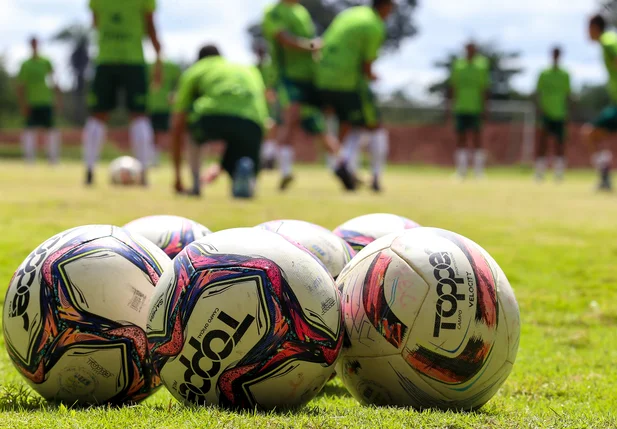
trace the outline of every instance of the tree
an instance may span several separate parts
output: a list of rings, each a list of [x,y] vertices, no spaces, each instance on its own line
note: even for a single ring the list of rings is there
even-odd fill
[[[495,44],[489,42],[478,45],[478,51],[489,60],[490,67],[491,83],[490,93],[492,99],[507,99],[518,98],[516,93],[512,87],[511,82],[514,77],[525,70],[518,65],[520,58],[520,52],[516,51],[503,51]],[[459,56],[451,51],[444,60],[439,60],[434,63],[435,67],[446,71],[448,78],[434,84],[428,88],[429,92],[433,94],[440,93],[445,96],[449,81],[449,75],[454,63]]]
[[[87,27],[78,23],[65,27],[52,37],[52,40],[70,45],[71,53],[69,60],[69,64],[73,75],[73,87],[72,91],[73,99],[73,111],[70,118],[77,123],[81,123],[85,120],[87,103],[87,79],[86,79],[88,68],[90,64],[90,56],[89,51],[91,43],[91,30]]]
[[[5,67],[5,59],[0,56],[0,126],[6,125],[4,119],[8,116],[15,117],[18,110],[18,105],[16,96],[14,83]]]
[[[413,37],[417,32],[417,28],[413,19],[413,14],[417,6],[417,0],[402,0],[398,4],[393,14],[388,21],[388,36],[384,48],[387,49],[397,49],[406,38]],[[301,2],[307,9],[311,15],[315,24],[318,34],[321,35],[340,12],[350,7],[367,4],[364,0],[302,0]],[[261,27],[261,23],[254,23],[247,29],[254,43],[262,38]]]
[[[617,24],[617,0],[600,0],[599,3],[601,7],[607,15],[609,19],[613,25]]]

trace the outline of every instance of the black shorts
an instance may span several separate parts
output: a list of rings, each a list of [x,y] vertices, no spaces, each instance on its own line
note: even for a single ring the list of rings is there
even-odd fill
[[[157,113],[151,113],[150,118],[151,122],[154,132],[160,132],[165,133],[170,130],[170,112],[159,112]]]
[[[320,90],[320,102],[324,107],[333,109],[339,121],[359,127],[375,128],[379,126],[381,121],[381,115],[373,93],[368,86],[355,91],[344,91]]]
[[[456,114],[456,125],[455,125],[457,133],[460,134],[465,133],[470,131],[477,132],[481,130],[482,125],[481,114]]]
[[[232,176],[234,172],[237,162],[243,157],[247,157],[253,160],[257,169],[260,164],[260,157],[261,145],[263,137],[263,129],[255,122],[241,117],[226,115],[204,115],[193,120],[189,126],[190,133],[194,141],[199,144],[204,144],[215,141],[225,141],[226,147],[221,163],[222,168]]]
[[[50,129],[54,127],[53,112],[53,106],[37,106],[35,107],[31,107],[29,113],[28,117],[26,119],[26,128],[39,128]]]
[[[564,143],[566,136],[566,125],[564,120],[554,120],[549,118],[545,116],[543,119],[542,123],[544,131],[547,133],[554,136],[558,143]]]
[[[92,111],[96,113],[107,113],[119,107],[119,92],[124,92],[127,110],[132,113],[145,113],[148,89],[146,65],[124,65],[102,64],[97,66],[94,79],[89,97],[89,104]]]
[[[284,108],[293,103],[299,103],[306,106],[312,106],[319,107],[320,100],[318,92],[312,82],[302,82],[286,78],[282,78],[279,85],[278,90],[279,99],[282,107]]]

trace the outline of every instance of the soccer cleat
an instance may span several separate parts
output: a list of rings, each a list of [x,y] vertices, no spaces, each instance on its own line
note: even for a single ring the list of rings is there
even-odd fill
[[[251,158],[243,157],[237,161],[233,177],[232,193],[234,198],[241,198],[248,199],[253,198],[255,189],[256,174],[255,173],[255,164]]]
[[[357,180],[354,175],[350,173],[345,164],[340,165],[335,171],[336,176],[339,178],[347,191],[355,191],[357,187]]]
[[[92,186],[94,181],[93,178],[93,171],[90,169],[88,169],[86,173],[86,177],[85,184],[87,186]]]
[[[372,182],[371,188],[373,192],[377,193],[381,193],[383,189],[382,188],[378,178],[376,177],[375,177]]]
[[[286,191],[291,184],[294,180],[294,177],[291,175],[287,176],[286,176],[281,179],[280,188],[281,191]]]

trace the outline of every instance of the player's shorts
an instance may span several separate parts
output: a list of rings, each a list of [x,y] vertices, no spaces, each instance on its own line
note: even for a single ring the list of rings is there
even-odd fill
[[[554,120],[550,118],[545,116],[543,118],[542,125],[545,132],[555,137],[559,143],[564,143],[566,136],[566,124],[564,120]]]
[[[50,129],[54,127],[53,110],[53,106],[34,106],[30,108],[29,116],[26,119],[26,128],[39,128]]]
[[[617,132],[617,105],[612,105],[605,108],[599,115],[592,123],[594,127],[605,130],[609,132]]]
[[[170,127],[170,112],[158,112],[156,113],[151,113],[150,118],[151,122],[154,132],[162,132],[164,133],[169,131]]]
[[[237,161],[244,157],[248,157],[254,161],[255,166],[260,166],[260,154],[263,135],[262,127],[255,122],[241,117],[226,115],[206,115],[197,117],[190,123],[189,128],[191,136],[196,143],[200,144],[204,144],[215,141],[224,141],[226,144],[226,148],[222,158],[221,165],[224,170],[233,175]]]
[[[344,91],[320,90],[320,100],[323,107],[333,109],[335,114],[339,121],[351,124],[353,126],[360,127],[375,128],[379,126],[381,121],[381,114],[374,95],[368,86],[355,91]]]
[[[457,133],[462,133],[470,131],[474,131],[475,132],[480,131],[482,124],[481,118],[479,114],[456,114],[456,129]]]
[[[301,110],[301,126],[304,131],[308,134],[312,136],[317,136],[326,133],[326,123],[325,118],[322,112],[318,109],[314,107],[307,106],[303,106]]]
[[[92,111],[96,113],[103,113],[110,112],[119,106],[119,94],[121,90],[124,93],[127,110],[132,113],[145,113],[148,89],[146,65],[125,65],[101,64],[96,67],[94,79],[89,97],[89,104]]]
[[[320,101],[317,89],[315,87],[312,82],[302,82],[286,78],[282,78],[279,85],[279,96],[281,105],[283,108],[293,103],[298,103],[311,106],[319,107],[319,103]]]

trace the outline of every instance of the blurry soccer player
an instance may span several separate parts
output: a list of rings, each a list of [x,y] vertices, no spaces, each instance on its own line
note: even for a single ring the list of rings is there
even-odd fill
[[[548,137],[552,136],[555,141],[555,158],[553,164],[556,180],[562,181],[566,167],[565,149],[568,106],[571,91],[569,73],[560,66],[561,49],[557,47],[552,50],[552,66],[542,72],[538,80],[536,94],[538,107],[542,117],[542,124],[539,134],[536,158],[536,180],[543,181],[547,165]]]
[[[170,61],[164,61],[159,68],[156,63],[150,65],[148,69],[149,77],[149,88],[147,109],[154,133],[154,147],[155,153],[152,160],[154,164],[157,162],[160,150],[164,147],[169,134],[170,124],[171,106],[173,102],[174,95],[178,81],[182,72],[179,66]],[[157,77],[156,73],[161,73]]]
[[[455,61],[452,70],[450,80],[449,95],[452,101],[455,116],[457,140],[457,149],[455,155],[458,176],[463,180],[467,175],[470,158],[473,160],[476,177],[483,177],[486,158],[486,154],[483,147],[482,134],[482,123],[486,110],[486,104],[490,83],[490,73],[488,59],[478,54],[475,43],[469,43],[466,47],[466,57]],[[472,154],[468,148],[468,139],[471,139]]]
[[[607,23],[603,16],[597,15],[589,20],[589,36],[591,40],[598,43],[601,47],[604,61],[609,77],[608,90],[612,101],[591,124],[587,124],[583,129],[583,138],[592,148],[593,153],[592,161],[600,176],[598,190],[605,191],[612,191],[611,173],[613,153],[607,146],[601,146],[609,133],[617,133],[617,33],[607,30]]]
[[[215,46],[209,45],[200,50],[200,60],[182,75],[176,96],[172,121],[172,154],[175,173],[175,190],[179,193],[185,193],[181,176],[182,148],[187,130],[192,140],[189,155],[194,187],[187,193],[198,197],[201,193],[200,166],[201,168],[200,146],[213,141],[223,141],[227,145],[219,166],[233,178],[233,196],[239,198],[251,198],[254,194],[255,180],[259,167],[261,145],[268,114],[264,83],[257,68],[253,67],[233,64],[222,57]],[[215,171],[212,175],[212,181],[218,173]]]
[[[263,168],[271,170],[275,168],[278,149],[277,139],[279,127],[282,123],[282,116],[281,109],[276,90],[278,83],[277,71],[270,56],[269,58],[267,44],[263,43],[256,43],[253,48],[257,58],[257,66],[263,78],[267,91],[267,97],[269,116],[270,119],[266,136],[262,148],[261,161]]]
[[[22,145],[25,159],[29,163],[33,163],[36,157],[37,137],[37,129],[44,129],[47,134],[46,138],[49,162],[53,164],[58,163],[60,148],[60,134],[54,127],[54,90],[56,102],[60,104],[60,92],[54,81],[52,64],[49,60],[39,54],[37,38],[32,38],[30,42],[32,53],[31,57],[22,64],[17,78],[18,86],[18,97],[21,111],[25,121],[25,129],[22,136]]]
[[[272,58],[276,67],[279,81],[279,101],[283,110],[283,122],[279,129],[279,162],[282,175],[280,190],[286,190],[293,180],[294,142],[302,138],[302,106],[312,105],[319,106],[319,100],[314,84],[314,76],[315,60],[321,47],[321,41],[316,38],[315,28],[309,12],[296,0],[281,0],[266,9],[262,26],[264,34],[272,50]],[[338,150],[338,142],[326,133],[325,129],[317,130],[304,129],[305,131],[316,136],[331,154]]]
[[[99,52],[89,101],[91,114],[85,126],[83,138],[84,156],[87,168],[86,177],[86,184],[91,185],[93,181],[94,168],[105,140],[109,113],[118,107],[119,92],[123,91],[131,120],[129,132],[132,149],[136,157],[145,166],[141,184],[146,185],[147,168],[152,158],[154,137],[151,123],[146,114],[146,106],[148,91],[148,78],[142,42],[144,35],[148,34],[156,54],[156,76],[161,76],[160,46],[153,17],[156,6],[155,0],[90,0],[90,5],[93,15],[93,25],[98,31]]]
[[[382,126],[378,108],[369,83],[377,79],[373,71],[373,65],[386,38],[386,30],[385,21],[394,9],[394,0],[372,0],[372,6],[360,6],[349,8],[338,15],[325,33],[322,59],[317,70],[316,86],[319,88],[321,103],[334,111],[341,124],[341,138],[343,142],[342,157],[345,162],[336,169],[348,190],[354,190],[357,185],[355,181],[347,181],[346,165],[354,165],[361,147],[362,131],[367,130],[371,133],[369,146],[372,157],[372,169],[373,176],[372,189],[378,193],[381,189],[381,176],[387,157],[389,146],[388,132]]]

